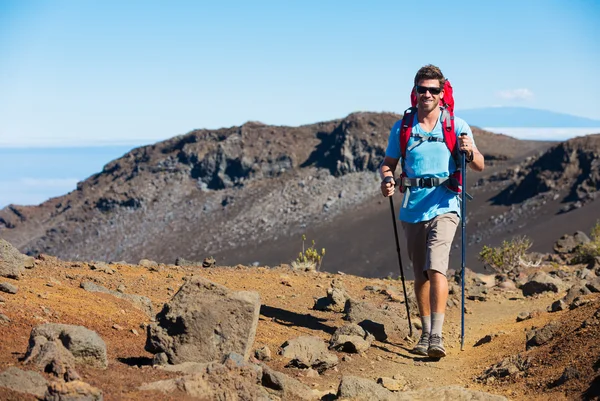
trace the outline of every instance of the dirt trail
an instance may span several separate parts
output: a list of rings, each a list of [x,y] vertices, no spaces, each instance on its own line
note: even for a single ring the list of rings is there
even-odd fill
[[[151,355],[143,349],[146,337],[144,327],[150,321],[149,317],[128,302],[107,294],[86,292],[79,285],[84,281],[92,281],[113,291],[122,284],[126,293],[149,296],[157,313],[182,284],[184,276],[199,275],[235,290],[259,291],[263,305],[253,350],[267,344],[273,352],[273,359],[268,365],[289,375],[318,390],[335,392],[343,375],[355,375],[375,380],[380,377],[402,376],[408,389],[456,384],[465,387],[503,395],[511,399],[543,400],[577,398],[589,383],[589,376],[569,388],[569,394],[564,394],[563,389],[537,389],[529,379],[490,384],[477,383],[474,378],[506,356],[524,352],[526,331],[533,326],[540,327],[550,320],[558,318],[568,312],[544,313],[533,319],[518,323],[514,320],[520,312],[543,310],[562,295],[553,293],[525,299],[519,291],[491,290],[487,302],[467,301],[465,349],[460,352],[460,308],[450,308],[446,315],[445,336],[448,356],[437,362],[411,355],[409,342],[391,343],[375,342],[366,353],[359,355],[338,353],[341,364],[317,377],[307,377],[301,370],[285,367],[286,361],[275,353],[284,341],[302,335],[314,335],[328,341],[335,328],[344,324],[342,313],[311,310],[315,299],[325,296],[332,279],[338,278],[352,297],[379,305],[392,302],[386,295],[365,290],[367,285],[385,288],[390,285],[402,288],[398,281],[325,273],[298,273],[286,267],[269,268],[240,266],[205,269],[162,266],[156,272],[139,266],[109,265],[116,272],[109,274],[91,269],[87,263],[62,261],[46,256],[21,280],[2,279],[20,287],[16,295],[2,294],[5,302],[0,304],[0,312],[12,319],[8,325],[0,325],[0,372],[10,366],[33,369],[19,362],[26,350],[30,331],[34,326],[47,322],[82,325],[97,332],[107,344],[110,369],[102,371],[81,367],[80,372],[84,381],[103,390],[105,400],[185,399],[184,394],[174,393],[169,396],[136,390],[143,383],[177,376],[151,367]],[[546,369],[547,377],[538,379],[545,383],[560,376],[564,365]],[[495,335],[490,343],[475,347],[475,343],[486,335]],[[569,318],[575,328],[587,315],[581,311],[581,316]],[[31,399],[11,392],[11,399]],[[597,296],[592,303],[598,309]],[[588,358],[599,358],[597,353]]]

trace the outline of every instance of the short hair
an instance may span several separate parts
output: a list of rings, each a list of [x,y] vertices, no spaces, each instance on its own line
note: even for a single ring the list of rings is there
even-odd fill
[[[434,79],[438,79],[441,88],[443,88],[445,84],[446,80],[443,75],[439,67],[429,64],[419,69],[415,76],[414,80],[414,84],[416,87],[421,80]]]

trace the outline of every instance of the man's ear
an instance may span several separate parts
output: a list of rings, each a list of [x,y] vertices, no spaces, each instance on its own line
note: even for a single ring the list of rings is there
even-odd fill
[[[444,91],[442,90],[440,94],[440,99],[443,99],[444,95]]]

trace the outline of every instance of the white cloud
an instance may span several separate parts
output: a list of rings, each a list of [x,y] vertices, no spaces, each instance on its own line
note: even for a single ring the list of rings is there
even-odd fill
[[[497,96],[503,99],[508,100],[526,100],[524,101],[531,100],[534,96],[532,91],[526,88],[520,88],[518,89],[505,90],[497,92]]]

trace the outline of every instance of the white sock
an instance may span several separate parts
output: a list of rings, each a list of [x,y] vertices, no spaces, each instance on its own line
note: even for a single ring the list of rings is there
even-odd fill
[[[442,334],[442,329],[444,321],[444,317],[445,317],[444,313],[437,313],[433,312],[431,316],[431,335],[438,334],[441,338]]]
[[[430,334],[431,330],[431,316],[429,315],[427,316],[421,316],[422,329],[422,333],[425,333]]]

